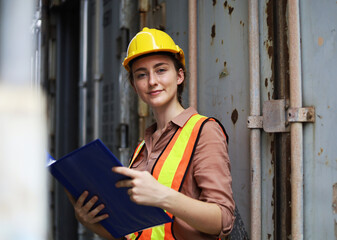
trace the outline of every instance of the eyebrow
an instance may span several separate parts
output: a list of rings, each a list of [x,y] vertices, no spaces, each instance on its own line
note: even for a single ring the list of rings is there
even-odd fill
[[[162,65],[170,65],[167,63],[161,62],[156,64],[152,67],[155,68],[156,68]],[[146,71],[147,69],[142,67],[137,69],[133,72],[136,73],[138,71]]]

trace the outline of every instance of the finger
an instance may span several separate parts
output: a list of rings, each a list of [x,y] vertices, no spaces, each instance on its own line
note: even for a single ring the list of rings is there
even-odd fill
[[[124,167],[113,167],[112,170],[114,172],[128,177],[133,178],[137,177],[139,173],[139,171],[132,169],[131,169]]]
[[[98,213],[105,208],[104,204],[101,204],[95,208],[91,211],[90,211],[89,215],[93,218],[95,218]]]
[[[98,216],[93,219],[91,223],[97,223],[109,217],[109,215],[108,214],[105,214]]]
[[[88,191],[84,191],[77,200],[75,204],[75,207],[79,208],[83,206],[84,202],[88,195],[89,194]]]
[[[127,192],[130,197],[132,196],[132,188],[130,188],[130,190],[129,188]]]
[[[88,212],[90,211],[90,210],[98,200],[98,197],[97,196],[93,196],[83,207],[84,210]]]
[[[129,180],[130,179],[126,180],[123,180],[116,182],[115,186],[118,188],[127,187],[129,187],[130,188],[134,186],[133,181],[134,180]]]

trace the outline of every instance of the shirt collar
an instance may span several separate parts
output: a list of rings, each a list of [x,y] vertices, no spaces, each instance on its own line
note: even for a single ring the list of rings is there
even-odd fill
[[[184,110],[184,111],[170,121],[172,122],[180,127],[183,127],[188,120],[189,120],[192,115],[197,113],[197,111],[192,107],[190,107]]]
[[[197,111],[192,107],[190,107],[186,109],[181,113],[177,116],[173,118],[169,124],[173,124],[172,123],[180,127],[183,127],[188,120],[189,120],[192,115],[197,114]],[[152,135],[156,130],[157,126],[156,122],[146,129],[145,135]]]

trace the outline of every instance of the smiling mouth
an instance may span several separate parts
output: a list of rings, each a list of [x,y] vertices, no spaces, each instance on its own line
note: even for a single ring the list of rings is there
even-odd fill
[[[149,95],[154,96],[155,96],[161,93],[163,91],[161,90],[154,90],[156,91],[151,91],[150,90]]]

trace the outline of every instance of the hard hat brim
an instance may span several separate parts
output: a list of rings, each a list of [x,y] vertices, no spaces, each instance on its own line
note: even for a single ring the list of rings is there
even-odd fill
[[[144,51],[138,54],[134,54],[134,55],[130,57],[126,57],[123,62],[123,66],[124,66],[126,70],[130,72],[131,69],[130,68],[129,63],[133,60],[143,55],[146,55],[152,53],[159,53],[164,52],[162,53],[168,52],[176,54],[178,54],[178,60],[182,62],[182,63],[185,68],[185,63],[184,54],[182,50],[162,49],[152,49],[148,51]],[[177,48],[179,48],[178,45]]]

